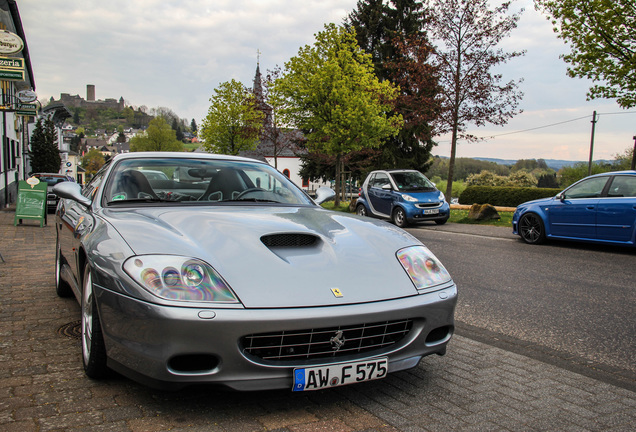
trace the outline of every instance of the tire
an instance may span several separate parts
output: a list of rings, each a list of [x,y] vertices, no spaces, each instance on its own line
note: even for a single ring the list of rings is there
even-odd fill
[[[438,225],[444,225],[448,220],[448,218],[444,219],[438,220],[435,220],[435,223]]]
[[[526,213],[519,219],[519,233],[523,241],[529,244],[542,244],[545,240],[545,228],[542,220],[536,213]]]
[[[363,204],[358,204],[356,208],[356,214],[362,216],[368,216],[366,208]]]
[[[93,289],[90,266],[86,264],[84,273],[81,309],[81,331],[82,355],[84,370],[88,377],[94,379],[99,379],[105,377],[108,373],[106,352],[103,335]]]
[[[405,228],[408,224],[405,211],[400,207],[396,207],[392,215],[392,220],[395,225],[401,228]]]
[[[60,251],[59,238],[56,242],[55,278],[56,288],[56,292],[58,296],[64,298],[71,297],[73,294],[71,287],[68,283],[61,278],[61,274],[62,266],[64,261]]]

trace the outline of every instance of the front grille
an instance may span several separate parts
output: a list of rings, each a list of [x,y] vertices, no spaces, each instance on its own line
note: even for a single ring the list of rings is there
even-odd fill
[[[403,339],[409,332],[412,327],[412,319],[399,320],[347,326],[256,334],[243,337],[241,341],[244,353],[268,361],[285,361],[314,360],[355,355],[388,348]]]
[[[291,233],[289,234],[275,234],[262,236],[261,241],[268,247],[305,247],[314,245],[318,241],[318,237],[310,234]]]
[[[420,203],[416,204],[416,207],[422,209],[427,209],[441,207],[443,203],[439,202],[433,202],[431,203]]]

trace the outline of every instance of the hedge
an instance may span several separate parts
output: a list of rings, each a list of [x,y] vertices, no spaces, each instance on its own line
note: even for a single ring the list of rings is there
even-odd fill
[[[553,197],[559,193],[562,189],[544,188],[514,187],[471,186],[468,186],[459,197],[459,203],[469,205],[476,204],[489,204],[496,206],[515,207],[524,202],[547,197]]]

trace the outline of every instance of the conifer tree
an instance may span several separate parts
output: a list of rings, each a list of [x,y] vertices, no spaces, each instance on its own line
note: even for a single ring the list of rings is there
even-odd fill
[[[57,137],[53,120],[46,118],[43,123],[40,117],[37,122],[31,138],[31,149],[30,153],[32,172],[38,172],[59,173],[61,166],[61,158],[59,154],[59,150],[57,144]]]

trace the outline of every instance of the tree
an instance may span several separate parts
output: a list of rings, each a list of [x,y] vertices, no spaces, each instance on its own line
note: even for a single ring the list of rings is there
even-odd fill
[[[570,65],[567,70],[569,77],[587,78],[592,80],[595,84],[591,86],[587,94],[589,99],[602,98],[615,98],[618,104],[624,108],[636,107],[636,3],[632,0],[535,0],[536,8],[544,12],[553,25],[553,31],[571,47],[571,52],[561,57]]]
[[[191,121],[190,127],[192,134],[196,135],[197,133],[197,124],[194,118]]]
[[[442,100],[441,125],[440,132],[451,132],[451,149],[448,178],[452,180],[457,148],[457,142],[460,137],[469,140],[475,140],[475,136],[465,133],[469,123],[480,126],[490,123],[503,126],[508,120],[521,111],[516,109],[523,94],[517,89],[518,83],[513,80],[502,84],[502,75],[491,72],[494,67],[516,57],[524,55],[523,51],[505,52],[494,47],[516,27],[522,11],[517,14],[507,15],[510,3],[504,3],[493,10],[488,9],[488,0],[428,0],[428,9],[431,19],[426,25],[439,45],[435,52],[435,64],[439,69]],[[449,181],[446,191],[447,199],[451,198],[453,182]]]
[[[145,151],[183,151],[183,143],[177,140],[175,131],[170,126],[163,117],[157,117],[150,121],[149,125],[146,131],[131,138],[130,143],[130,152]]]
[[[31,150],[29,153],[31,161],[31,167],[33,172],[40,172],[59,173],[61,166],[61,158],[59,154],[59,149],[57,143],[57,136],[54,123],[51,119],[46,118],[43,122],[41,116],[37,121],[31,137]]]
[[[349,15],[346,24],[356,30],[356,36],[359,46],[372,56],[376,74],[382,80],[390,80],[399,90],[394,112],[403,116],[404,125],[398,134],[387,138],[383,143],[374,163],[377,168],[416,168],[425,173],[431,162],[431,150],[435,144],[432,138],[432,125],[437,115],[437,79],[434,68],[429,60],[433,50],[422,28],[426,18],[421,1],[415,0],[360,0],[355,11]]]
[[[236,155],[241,152],[254,149],[257,145],[264,118],[264,113],[258,109],[254,96],[242,83],[233,79],[220,85],[214,90],[215,95],[210,98],[211,105],[207,115],[202,124],[199,136],[204,140],[203,147],[207,152]]]
[[[105,159],[101,152],[94,148],[92,148],[83,156],[82,161],[82,167],[86,172],[87,176],[91,177],[93,175],[105,164]]]
[[[378,147],[384,138],[397,134],[402,123],[402,116],[390,114],[397,93],[395,87],[387,81],[381,81],[375,76],[370,56],[361,50],[355,39],[355,31],[327,23],[324,30],[315,35],[316,40],[313,46],[307,45],[299,50],[298,54],[286,63],[282,77],[275,81],[272,99],[280,98],[285,102],[276,104],[283,107],[278,114],[282,116],[282,123],[303,130],[308,150],[335,156],[336,188],[336,205],[339,204],[341,174],[342,170],[342,156],[352,151]]]

